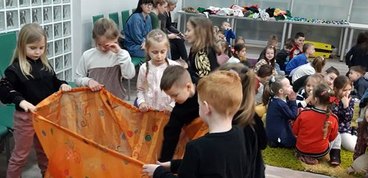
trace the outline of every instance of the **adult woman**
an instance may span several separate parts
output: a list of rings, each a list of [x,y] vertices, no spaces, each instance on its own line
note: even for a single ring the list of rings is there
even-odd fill
[[[128,19],[125,27],[124,28],[125,39],[124,40],[124,45],[127,49],[131,56],[138,57],[144,57],[145,53],[143,49],[144,44],[144,40],[146,36],[152,29],[152,24],[151,19],[149,15],[152,9],[153,1],[151,0],[139,0],[137,7],[135,11]]]

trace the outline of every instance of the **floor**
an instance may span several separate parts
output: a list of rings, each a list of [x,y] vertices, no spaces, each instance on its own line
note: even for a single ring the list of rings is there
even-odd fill
[[[296,171],[288,169],[275,167],[271,166],[267,166],[266,169],[266,177],[271,178],[284,178],[288,177],[292,178],[296,177],[311,178],[325,178],[328,176],[319,175],[306,172]],[[33,151],[30,156],[26,166],[23,171],[22,177],[25,178],[37,178],[41,177],[41,175],[38,168],[36,159],[35,154]],[[329,66],[333,66],[337,68],[341,73],[341,74],[345,74],[348,70],[346,66],[343,62],[340,62],[336,59],[329,59],[325,68],[325,69],[329,67]],[[6,162],[5,153],[1,151],[0,156],[0,178],[5,177],[6,169],[7,166]],[[136,83],[134,79],[131,82],[131,97],[130,101],[134,100],[135,96],[135,87]],[[256,56],[255,54],[251,57]]]

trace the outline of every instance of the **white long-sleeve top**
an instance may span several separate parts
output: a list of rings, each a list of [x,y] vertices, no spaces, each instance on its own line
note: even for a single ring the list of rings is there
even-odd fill
[[[76,74],[75,81],[77,86],[88,86],[89,79],[93,79],[100,83],[104,85],[107,90],[111,92],[115,95],[122,99],[125,97],[125,90],[122,84],[122,78],[130,79],[135,76],[135,67],[128,52],[122,49],[119,53],[114,53],[110,51],[104,53],[99,50],[95,48],[91,48],[83,53],[78,66],[76,69]]]
[[[152,61],[148,61],[148,67],[149,69],[146,75],[147,67],[146,63],[143,63],[140,67],[137,80],[137,102],[138,106],[144,102],[151,108],[155,110],[163,111],[169,106],[173,107],[175,104],[174,100],[169,97],[165,92],[160,89],[160,84],[161,80],[164,70],[168,67],[167,63],[162,64],[159,66],[152,65]],[[168,61],[169,65],[179,65],[179,63],[169,59]]]

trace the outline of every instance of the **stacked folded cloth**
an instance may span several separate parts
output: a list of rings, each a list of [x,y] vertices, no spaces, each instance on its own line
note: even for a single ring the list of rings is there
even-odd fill
[[[346,25],[350,24],[345,20],[328,20],[308,18],[296,17],[292,17],[292,16],[289,10],[283,10],[279,8],[272,8],[270,7],[266,9],[260,9],[257,3],[256,5],[244,6],[232,5],[228,8],[223,8],[219,7],[211,6],[207,8],[199,7],[197,9],[190,7],[183,8],[183,11],[190,13],[203,13],[207,15],[231,16],[241,17],[245,17],[249,18],[258,19],[265,21],[285,20],[290,21],[294,21],[311,23],[324,24]]]

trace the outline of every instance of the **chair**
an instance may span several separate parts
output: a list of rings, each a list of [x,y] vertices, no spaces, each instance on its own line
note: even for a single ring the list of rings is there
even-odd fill
[[[130,15],[129,10],[126,10],[121,12],[122,20],[122,28],[123,30],[125,26],[128,19]]]
[[[109,18],[113,20],[116,24],[119,29],[119,23],[120,25],[119,20],[119,16],[118,12],[113,12],[115,13],[110,13],[109,16]]]
[[[105,17],[104,16],[103,14],[99,15],[96,15],[92,17],[93,23],[93,24],[98,20],[101,18]]]
[[[14,105],[4,105],[0,103],[0,142],[5,145],[5,149],[7,160],[8,161],[10,157],[10,144],[9,139],[12,135],[13,127],[13,114],[15,109]],[[0,77],[3,76],[3,73],[10,63],[10,58],[11,60],[16,44],[16,32],[9,32],[11,33],[6,33],[0,34],[0,42],[1,40],[0,46],[2,57],[1,55],[0,62]]]
[[[15,108],[15,106],[13,105],[2,105],[4,106],[0,106],[0,114],[1,112],[0,121],[0,142],[3,143],[4,143],[7,161],[9,160],[10,156],[10,142],[9,140],[12,135],[13,131],[13,115]]]

